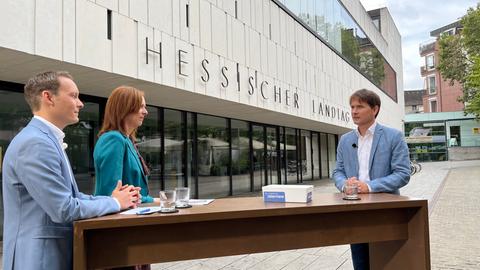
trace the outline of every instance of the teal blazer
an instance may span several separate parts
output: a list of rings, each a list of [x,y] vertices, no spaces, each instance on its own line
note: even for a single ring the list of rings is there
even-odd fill
[[[122,180],[123,185],[127,184],[132,185],[137,187],[141,187],[142,203],[148,203],[153,202],[153,198],[147,194],[149,194],[147,177],[144,172],[140,160],[132,142],[129,138],[118,131],[108,131],[100,136],[94,148],[94,160],[96,177],[95,190],[95,195],[105,195],[110,196],[115,187],[118,180]]]

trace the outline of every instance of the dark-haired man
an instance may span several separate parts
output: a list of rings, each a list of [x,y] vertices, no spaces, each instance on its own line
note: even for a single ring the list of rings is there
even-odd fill
[[[337,150],[337,161],[333,176],[337,188],[341,191],[348,182],[357,184],[359,193],[370,193],[383,192],[399,194],[399,189],[408,183],[410,178],[409,155],[408,148],[401,132],[397,130],[382,125],[376,122],[376,118],[379,112],[381,103],[379,96],[371,90],[362,89],[353,93],[350,98],[350,105],[353,122],[357,125],[357,129],[351,131],[343,135],[340,139]],[[352,259],[355,270],[369,269],[369,252],[368,243],[351,244]]]
[[[112,213],[135,206],[139,200],[138,189],[131,186],[122,186],[120,181],[110,197],[85,195],[79,191],[63,146],[63,128],[79,121],[78,114],[83,105],[79,98],[79,91],[70,74],[66,72],[45,72],[32,77],[27,83],[24,90],[25,98],[34,115],[29,124],[12,140],[5,154],[3,165],[3,195],[4,215],[3,248],[3,269],[49,269],[60,270],[72,268],[73,238],[72,226],[73,221]]]

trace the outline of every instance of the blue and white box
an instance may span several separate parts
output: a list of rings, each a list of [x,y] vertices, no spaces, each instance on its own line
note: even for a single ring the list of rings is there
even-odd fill
[[[268,185],[262,187],[263,196],[264,202],[293,202],[306,203],[312,201],[313,185]]]

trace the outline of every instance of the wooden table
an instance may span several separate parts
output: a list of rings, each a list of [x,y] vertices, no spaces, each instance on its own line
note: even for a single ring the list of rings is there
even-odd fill
[[[307,204],[297,203],[264,203],[261,197],[231,198],[218,199],[206,206],[197,206],[172,214],[154,214],[146,216],[118,215],[118,214],[74,222],[74,269],[88,269],[163,262],[221,256],[285,250],[344,244],[369,242],[371,269],[430,269],[428,214],[427,200],[415,199],[407,197],[388,194],[363,194],[360,201],[344,201],[341,194],[314,194],[312,202]]]

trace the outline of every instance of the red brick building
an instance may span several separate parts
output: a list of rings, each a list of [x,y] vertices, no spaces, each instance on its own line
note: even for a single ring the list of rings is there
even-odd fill
[[[464,111],[464,104],[457,99],[463,95],[462,86],[457,82],[450,86],[450,80],[444,80],[436,67],[437,67],[439,60],[439,37],[443,34],[454,35],[458,34],[461,29],[460,21],[455,22],[432,31],[430,34],[433,39],[419,45],[419,53],[423,60],[423,66],[421,66],[421,75],[424,80],[424,86],[425,92],[423,96],[423,107],[425,113],[432,112],[443,112]]]

